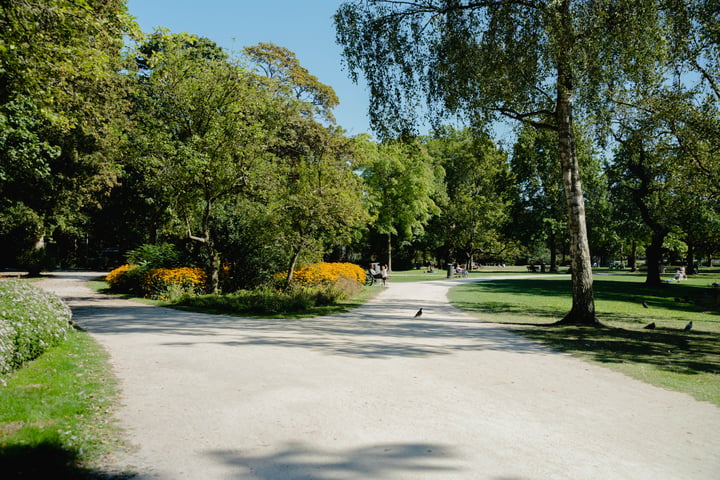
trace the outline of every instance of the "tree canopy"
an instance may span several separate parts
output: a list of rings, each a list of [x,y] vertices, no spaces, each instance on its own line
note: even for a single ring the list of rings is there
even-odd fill
[[[395,1],[394,0],[345,2],[336,13],[337,38],[352,77],[362,73],[370,86],[371,96],[370,115],[372,123],[380,132],[406,132],[413,128],[419,104],[423,96],[431,119],[436,121],[457,114],[482,128],[499,115],[556,133],[568,218],[573,280],[573,307],[563,321],[570,323],[596,324],[584,199],[574,133],[574,117],[582,114],[593,117],[599,128],[603,127],[611,115],[610,93],[627,85],[645,85],[654,80],[658,62],[664,62],[668,53],[676,16],[685,11],[679,4],[649,0],[633,2],[562,0],[555,2],[514,1],[478,2],[454,0]]]

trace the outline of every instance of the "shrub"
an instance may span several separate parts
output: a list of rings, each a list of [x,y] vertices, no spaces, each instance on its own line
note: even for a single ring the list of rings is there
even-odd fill
[[[200,294],[204,288],[206,283],[206,275],[204,271],[198,268],[180,267],[182,268],[160,268],[152,269],[144,274],[143,289],[145,295],[154,298],[172,300],[188,294]]]
[[[16,369],[26,362],[36,358],[49,348],[65,340],[70,325],[71,311],[59,298],[20,280],[1,280],[0,285],[0,376]]]
[[[296,285],[304,287],[312,287],[329,286],[338,282],[342,278],[345,285],[348,282],[360,285],[364,284],[366,275],[364,270],[356,264],[348,263],[336,263],[320,262],[294,272],[294,280]]]
[[[125,264],[111,271],[105,278],[111,290],[119,293],[136,294],[142,294],[142,287],[145,270],[134,264]]]
[[[105,279],[111,290],[122,293],[136,294],[151,298],[169,300],[176,299],[184,295],[201,293],[206,283],[206,275],[201,269],[185,267],[175,268],[161,268],[149,269],[133,264],[128,264],[117,268],[110,272]]]

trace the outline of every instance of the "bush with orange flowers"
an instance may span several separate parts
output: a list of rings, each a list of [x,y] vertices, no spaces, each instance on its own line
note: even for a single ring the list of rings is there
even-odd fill
[[[355,282],[359,285],[363,285],[366,277],[365,271],[357,265],[352,263],[339,263],[321,262],[293,272],[294,282],[298,285],[304,287],[326,287],[335,283],[342,279],[347,282]]]
[[[170,268],[159,268],[149,269],[133,264],[127,264],[115,269],[108,274],[105,279],[111,290],[122,293],[136,294],[155,299],[173,299],[188,294],[201,294],[206,284],[206,274],[202,269],[186,267]]]

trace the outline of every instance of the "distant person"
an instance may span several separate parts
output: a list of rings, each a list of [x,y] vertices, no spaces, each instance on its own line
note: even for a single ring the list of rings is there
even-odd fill
[[[381,276],[383,284],[383,286],[385,286],[387,282],[388,274],[388,269],[387,265],[383,265],[381,269]]]

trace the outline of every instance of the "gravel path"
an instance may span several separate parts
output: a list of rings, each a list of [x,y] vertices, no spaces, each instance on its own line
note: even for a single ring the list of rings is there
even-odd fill
[[[123,394],[117,416],[137,448],[117,459],[118,466],[138,471],[138,479],[369,480],[383,479],[594,480],[720,480],[720,409],[682,394],[653,387],[604,368],[553,352],[494,325],[481,323],[447,305],[446,290],[459,281],[392,284],[368,304],[352,312],[327,318],[292,320],[256,320],[181,312],[95,294],[81,283],[93,273],[56,273],[39,285],[64,297],[73,309],[75,321],[90,332],[108,351]],[[421,319],[412,318],[419,305],[426,310]]]

